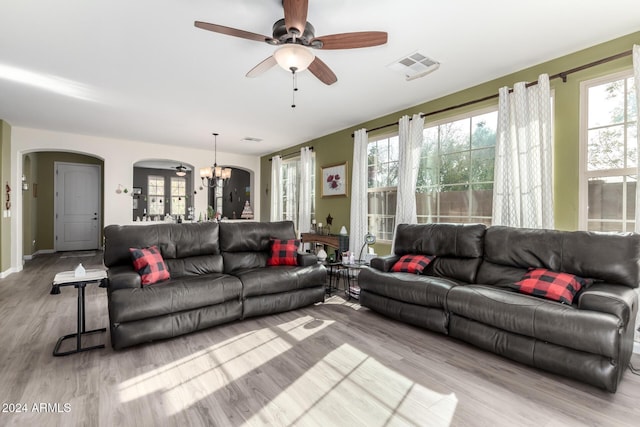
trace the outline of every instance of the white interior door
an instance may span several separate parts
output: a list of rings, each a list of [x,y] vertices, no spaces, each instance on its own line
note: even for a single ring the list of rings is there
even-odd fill
[[[99,165],[80,164],[55,162],[55,250],[60,251],[87,250],[99,249],[99,237],[101,193],[101,177]]]

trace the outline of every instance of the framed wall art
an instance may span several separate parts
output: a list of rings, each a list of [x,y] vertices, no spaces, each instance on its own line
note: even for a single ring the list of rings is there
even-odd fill
[[[321,197],[344,197],[348,196],[347,169],[347,162],[331,165],[321,167],[321,177],[322,181],[321,192]]]

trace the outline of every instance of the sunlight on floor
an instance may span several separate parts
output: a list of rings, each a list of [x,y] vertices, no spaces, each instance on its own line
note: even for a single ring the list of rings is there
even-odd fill
[[[173,415],[185,410],[203,398],[230,384],[292,348],[291,340],[302,340],[332,324],[332,321],[320,321],[308,316],[279,325],[280,330],[262,329],[239,335],[148,372],[123,382],[119,385],[120,401],[125,403],[155,393],[161,393],[168,415]]]
[[[321,330],[333,324],[335,321],[323,320],[319,320],[310,316],[302,316],[304,317],[297,318],[290,322],[283,323],[277,326],[291,337],[299,341],[301,341],[311,336]]]
[[[325,357],[312,368],[247,421],[246,425],[257,425],[266,424],[289,425],[309,424],[318,425],[334,425],[338,420],[341,425],[356,425],[379,426],[402,424],[419,425],[447,426],[451,423],[458,401],[454,393],[447,395],[438,393],[416,383],[381,364],[364,353],[348,344],[343,344]]]

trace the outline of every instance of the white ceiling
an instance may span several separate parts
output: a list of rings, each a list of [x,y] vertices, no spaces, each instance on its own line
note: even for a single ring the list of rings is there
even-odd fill
[[[547,0],[525,1],[501,0],[398,1],[382,0],[310,0],[308,19],[316,28],[316,36],[345,32],[376,30],[389,32],[389,44],[372,48],[338,51],[314,51],[337,75],[338,83],[327,87],[307,71],[298,75],[297,109],[291,109],[292,82],[289,74],[276,66],[258,78],[246,78],[245,73],[276,50],[267,44],[235,38],[194,28],[195,19],[271,36],[272,23],[284,16],[280,0],[0,0],[0,117],[11,125],[209,149],[212,144],[211,131],[219,132],[218,150],[258,155],[295,145],[510,73],[639,30],[640,16],[637,0]],[[423,78],[409,82],[385,66],[416,50],[442,63],[439,70]],[[244,137],[262,138],[262,142],[243,142]]]

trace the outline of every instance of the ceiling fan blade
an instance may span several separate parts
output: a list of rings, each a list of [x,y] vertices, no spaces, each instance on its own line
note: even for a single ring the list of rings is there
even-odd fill
[[[272,37],[262,35],[246,31],[224,26],[220,25],[203,22],[199,21],[195,21],[194,25],[199,28],[210,31],[223,34],[255,41],[265,42],[273,40]]]
[[[285,19],[285,25],[288,31],[296,30],[300,36],[305,30],[307,20],[308,4],[308,0],[283,0],[284,13]]]
[[[386,32],[374,31],[369,31],[365,32],[359,32],[345,33],[323,36],[314,38],[312,42],[318,41],[322,42],[322,47],[318,47],[321,49],[346,49],[370,47],[381,45],[387,43],[388,36]]]
[[[260,75],[268,70],[277,64],[276,60],[274,56],[270,56],[261,62],[249,71],[246,75],[246,77],[256,77]]]
[[[337,77],[329,67],[322,61],[316,56],[313,62],[309,65],[308,70],[321,81],[327,85],[333,84],[337,81]]]

